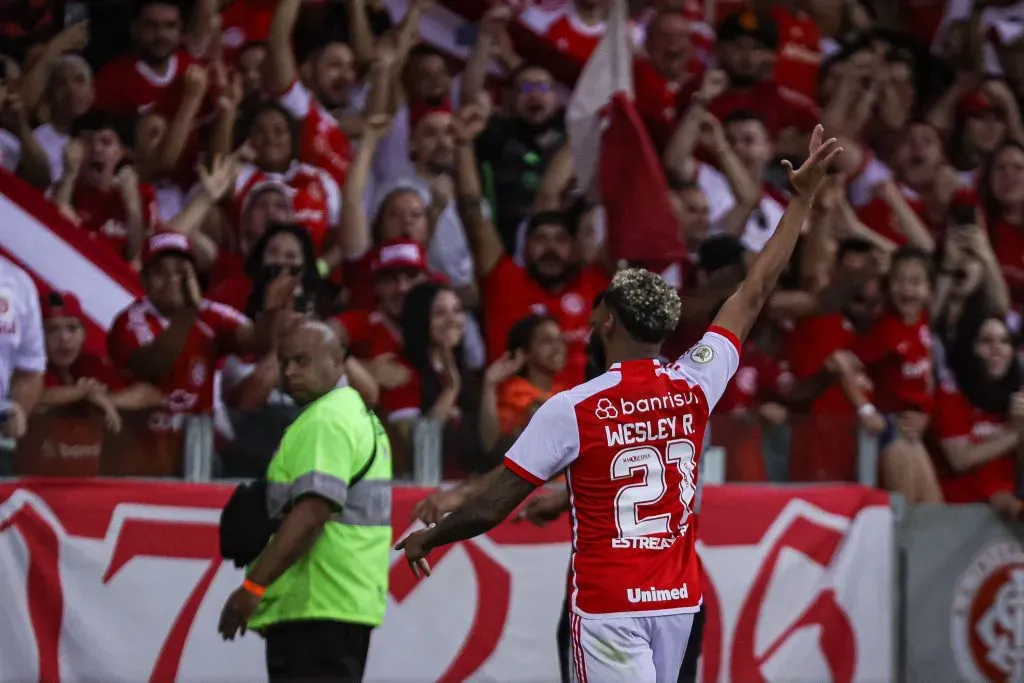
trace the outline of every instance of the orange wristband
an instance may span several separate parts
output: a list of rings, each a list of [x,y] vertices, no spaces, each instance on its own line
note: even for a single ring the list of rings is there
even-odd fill
[[[265,594],[266,588],[246,578],[243,580],[242,589],[258,597],[262,598]]]

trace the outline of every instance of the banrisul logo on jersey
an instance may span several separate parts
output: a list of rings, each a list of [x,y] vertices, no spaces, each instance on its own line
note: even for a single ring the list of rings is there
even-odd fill
[[[1024,670],[1024,571],[1024,550],[1018,542],[1003,542],[990,545],[979,554],[964,573],[955,590],[951,619],[951,636],[954,656],[961,674],[968,680],[1020,680]]]
[[[601,420],[616,420],[620,415],[625,416],[639,415],[654,411],[671,411],[700,403],[700,396],[693,391],[684,393],[680,392],[666,394],[661,396],[643,397],[635,401],[621,398],[616,402],[604,397],[599,399],[594,411],[595,416]]]

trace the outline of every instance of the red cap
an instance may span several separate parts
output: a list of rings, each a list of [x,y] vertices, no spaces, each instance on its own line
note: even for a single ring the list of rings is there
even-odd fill
[[[410,240],[398,239],[385,242],[378,250],[372,263],[371,269],[374,274],[399,269],[406,269],[422,271],[427,271],[425,250],[421,244]]]
[[[85,317],[79,299],[72,292],[60,292],[54,291],[45,296],[42,301],[41,312],[44,321],[59,318],[74,318],[84,322]]]
[[[994,112],[1001,111],[999,107],[993,102],[986,93],[981,90],[975,90],[965,95],[961,100],[959,104],[959,108],[962,115],[967,116],[979,116]]]
[[[150,236],[143,246],[141,258],[144,267],[163,254],[172,253],[180,254],[190,259],[194,258],[190,242],[186,236],[173,232],[158,232]]]
[[[451,102],[447,100],[443,103],[439,105],[431,105],[424,101],[420,100],[409,103],[409,120],[410,130],[414,130],[419,123],[428,115],[436,113],[444,113],[453,114]]]

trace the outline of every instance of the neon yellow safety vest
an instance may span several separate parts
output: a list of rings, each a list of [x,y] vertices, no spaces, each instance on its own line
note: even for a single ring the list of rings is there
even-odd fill
[[[331,502],[337,508],[310,552],[269,586],[254,616],[249,620],[249,628],[258,629],[284,621],[307,620],[329,620],[376,626],[382,622],[386,602],[391,541],[391,487],[392,467],[390,443],[382,426],[354,389],[344,386],[333,390],[308,406],[287,429],[278,450],[268,468],[268,505],[272,519],[281,519],[292,504],[304,495],[315,494]],[[352,485],[352,478],[366,466],[376,443],[375,460],[361,480]]]

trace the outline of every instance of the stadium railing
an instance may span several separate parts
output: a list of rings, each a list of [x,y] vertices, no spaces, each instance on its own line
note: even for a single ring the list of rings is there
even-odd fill
[[[234,434],[226,435],[223,421],[206,415],[168,417],[160,412],[122,413],[121,430],[116,434],[105,428],[103,416],[91,408],[72,407],[53,410],[31,417],[28,432],[12,452],[0,457],[0,475],[179,477],[189,481],[202,482],[223,478],[242,479],[261,475],[291,415],[276,408],[232,420]],[[794,414],[783,424],[769,424],[746,415],[726,414],[714,416],[706,436],[701,479],[706,483],[801,483],[849,481],[872,486],[877,485],[877,444],[875,438],[859,430],[853,418]],[[446,461],[446,440],[442,425],[422,420],[413,431],[413,453],[404,457],[412,473],[403,479],[421,486],[439,486]]]

